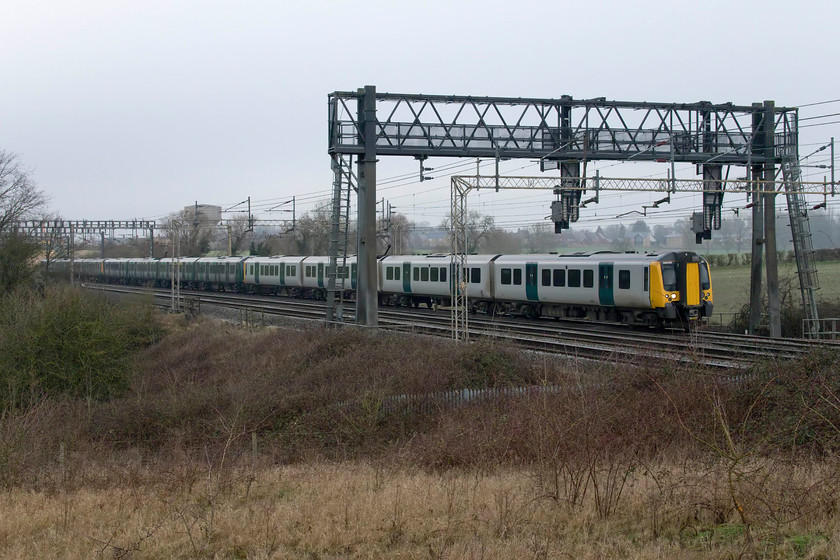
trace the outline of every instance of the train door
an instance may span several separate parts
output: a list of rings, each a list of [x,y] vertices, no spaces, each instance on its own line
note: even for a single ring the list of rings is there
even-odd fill
[[[614,282],[613,284],[614,266],[612,263],[599,263],[599,299],[601,305],[612,306],[614,305]]]
[[[254,283],[259,286],[260,280],[260,272],[261,266],[258,262],[254,267]]]
[[[286,285],[285,276],[286,267],[285,263],[281,262],[279,265],[279,282],[281,286],[285,286]]]
[[[318,287],[324,288],[324,263],[317,263],[317,279]]]
[[[526,263],[525,268],[525,274],[526,296],[529,301],[538,301],[538,289],[537,285],[538,271],[538,267],[537,263]]]
[[[699,263],[695,262],[689,262],[685,264],[686,286],[686,304],[690,306],[696,306],[700,304],[701,299],[700,282]]]
[[[411,262],[403,262],[403,293],[411,293]]]

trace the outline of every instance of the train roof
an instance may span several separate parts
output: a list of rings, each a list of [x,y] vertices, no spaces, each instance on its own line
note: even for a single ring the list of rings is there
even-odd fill
[[[393,255],[380,258],[380,261],[391,264],[409,262],[416,264],[427,264],[450,263],[453,258],[453,254],[449,253],[437,253],[425,255]],[[467,263],[476,264],[480,264],[492,261],[501,255],[495,254],[467,254],[465,257]]]
[[[545,262],[561,264],[567,264],[571,262],[582,263],[616,262],[631,263],[670,261],[679,259],[679,254],[672,251],[667,251],[659,253],[626,253],[607,251],[598,251],[596,252],[581,252],[562,254],[551,253],[547,254],[529,254],[501,255],[496,259],[496,263],[506,263]],[[690,252],[682,252],[682,254],[695,254]]]

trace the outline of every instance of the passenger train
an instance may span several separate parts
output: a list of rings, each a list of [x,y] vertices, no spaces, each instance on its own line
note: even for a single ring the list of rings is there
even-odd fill
[[[449,254],[380,257],[377,262],[379,305],[420,306],[449,306],[454,287],[466,295],[469,310],[473,312],[531,317],[580,318],[637,325],[689,327],[712,315],[713,299],[710,272],[707,262],[695,252],[668,252],[654,254],[602,252],[569,254],[467,255],[464,273],[456,276],[454,260]],[[325,299],[330,273],[329,257],[321,256],[274,256],[270,257],[241,257],[78,259],[73,262],[74,276],[87,281],[170,287],[175,276],[183,287],[199,289],[257,293],[316,299]],[[336,273],[348,299],[354,296],[357,280],[357,257],[349,257]],[[68,262],[52,264],[67,271]],[[453,287],[456,278],[462,279]]]

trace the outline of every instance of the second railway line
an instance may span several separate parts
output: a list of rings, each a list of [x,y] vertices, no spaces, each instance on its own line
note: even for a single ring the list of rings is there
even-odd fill
[[[504,340],[525,349],[581,359],[627,363],[642,363],[649,361],[696,364],[722,370],[743,370],[762,360],[791,361],[815,348],[815,342],[795,339],[775,339],[699,330],[688,333],[676,331],[662,332],[584,321],[514,320],[504,317],[493,317],[480,315],[471,316],[469,328],[472,337],[488,337]],[[236,311],[227,318],[270,324],[274,318],[324,322],[325,306],[323,302],[288,298],[231,293],[181,290],[181,300],[191,303],[195,311],[216,308]],[[418,309],[386,307],[379,311],[381,329],[444,337],[451,337],[451,318],[448,312]],[[172,295],[169,290],[85,283],[85,287],[110,293],[133,294],[151,294],[160,308],[171,308]],[[352,309],[344,309],[343,321],[352,320],[354,313]],[[840,344],[825,342],[821,346],[840,349]]]

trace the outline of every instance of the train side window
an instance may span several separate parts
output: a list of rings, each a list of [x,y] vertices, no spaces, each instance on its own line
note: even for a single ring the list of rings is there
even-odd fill
[[[481,282],[481,269],[477,267],[473,267],[472,269],[468,269],[471,273],[469,278],[469,282],[477,284]],[[508,270],[508,276],[510,273],[510,269],[506,269]]]
[[[386,267],[386,280],[393,280],[394,278],[394,268],[392,267]]]
[[[568,287],[581,287],[581,271],[578,269],[568,269]]]
[[[447,280],[447,270],[445,267],[441,267],[440,270],[440,281],[442,282],[446,282]]]
[[[398,265],[397,267],[394,267],[394,280],[400,281],[401,272],[401,269]]]
[[[564,287],[566,282],[565,271],[564,269],[555,269],[553,272],[553,287]]]
[[[438,282],[439,280],[439,268],[437,267],[432,267],[430,270],[430,281],[434,282]]]
[[[645,266],[644,271],[644,292],[648,292],[649,290],[649,268]]]
[[[510,285],[512,282],[511,269],[507,268],[501,268],[501,283],[504,285]]]
[[[419,281],[420,279],[420,269],[415,267],[414,269],[413,267],[413,280],[415,281]]]
[[[249,275],[253,275],[254,273],[254,266],[255,265],[251,264],[249,266]]]
[[[592,288],[594,285],[594,270],[583,270],[583,283],[585,288]]]
[[[513,281],[514,285],[521,285],[522,283],[522,269],[513,269]]]
[[[619,280],[619,289],[630,289],[631,283],[631,279],[630,281],[631,276],[629,270],[619,270],[618,278]]]
[[[550,286],[551,284],[551,269],[543,269],[541,272],[541,282],[542,286]]]
[[[420,279],[425,282],[429,281],[429,269],[427,268],[421,268],[420,271]]]

